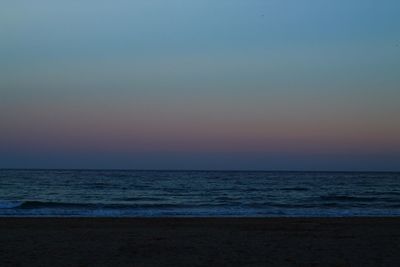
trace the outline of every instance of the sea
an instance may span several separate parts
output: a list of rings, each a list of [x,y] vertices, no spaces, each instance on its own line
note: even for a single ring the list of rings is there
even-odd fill
[[[144,171],[122,170],[19,170],[1,169],[0,174],[0,216],[33,217],[183,217],[337,217],[360,216],[400,216],[400,173],[388,172],[273,172],[251,171]]]

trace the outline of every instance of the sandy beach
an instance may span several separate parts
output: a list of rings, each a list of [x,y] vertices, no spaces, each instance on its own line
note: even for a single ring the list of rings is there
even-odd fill
[[[0,218],[0,266],[386,266],[400,266],[400,218]]]

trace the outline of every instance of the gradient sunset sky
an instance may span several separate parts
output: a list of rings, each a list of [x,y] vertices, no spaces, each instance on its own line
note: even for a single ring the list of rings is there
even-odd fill
[[[138,0],[134,1],[70,0],[0,1],[0,168],[121,168],[144,169],[332,170],[400,170],[400,0],[176,0]]]

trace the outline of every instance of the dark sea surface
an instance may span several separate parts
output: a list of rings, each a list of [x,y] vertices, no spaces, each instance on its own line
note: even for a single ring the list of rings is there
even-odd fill
[[[96,217],[107,216],[149,217],[154,216],[194,216],[198,217],[215,216],[308,216],[400,216],[400,173],[326,172],[261,172],[197,171],[116,171],[94,170],[0,170],[0,216],[92,216]]]

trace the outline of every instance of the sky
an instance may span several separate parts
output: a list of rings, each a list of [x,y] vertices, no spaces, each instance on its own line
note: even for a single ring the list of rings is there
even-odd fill
[[[152,169],[309,170],[333,170],[400,171],[400,15],[400,2],[396,0],[218,0],[139,0],[135,1],[121,0],[106,1],[96,0],[19,0],[0,2],[0,168],[87,168]]]

